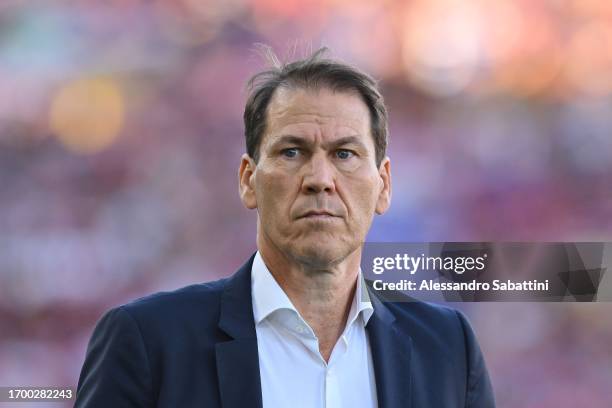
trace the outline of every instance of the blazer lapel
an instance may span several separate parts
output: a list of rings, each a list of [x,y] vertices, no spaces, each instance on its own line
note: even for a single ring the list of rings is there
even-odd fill
[[[379,408],[411,408],[412,381],[411,376],[411,361],[412,341],[409,335],[401,331],[396,325],[394,316],[384,304],[370,291],[374,312],[369,320],[366,328],[369,334],[370,345],[374,368],[378,402]]]
[[[251,270],[254,254],[228,281],[221,298],[219,328],[231,338],[227,341],[216,344],[216,353],[217,371],[222,404],[223,408],[241,408],[245,407],[262,408],[262,401],[258,354],[257,340],[251,300]]]

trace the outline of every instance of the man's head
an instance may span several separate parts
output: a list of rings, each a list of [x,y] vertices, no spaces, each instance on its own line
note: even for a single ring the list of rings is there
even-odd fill
[[[386,108],[375,83],[370,77],[345,64],[322,58],[322,49],[309,58],[277,67],[259,74],[250,81],[251,91],[244,114],[247,149],[240,166],[240,188],[241,198],[246,207],[258,209],[258,245],[298,262],[322,268],[340,262],[361,247],[371,223],[374,213],[382,214],[388,208],[390,199],[390,165],[385,153],[387,142]]]

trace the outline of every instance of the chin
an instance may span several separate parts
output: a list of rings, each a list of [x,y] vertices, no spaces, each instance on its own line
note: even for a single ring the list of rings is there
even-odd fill
[[[312,245],[304,245],[292,251],[299,262],[310,266],[316,268],[324,269],[337,264],[344,260],[352,251],[347,248],[335,247],[331,247],[323,242],[325,241],[320,241]]]

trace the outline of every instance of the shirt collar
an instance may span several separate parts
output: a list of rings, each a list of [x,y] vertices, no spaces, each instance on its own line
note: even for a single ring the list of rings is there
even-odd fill
[[[299,313],[286,294],[274,278],[265,264],[258,250],[253,261],[251,279],[252,287],[253,310],[255,323],[258,324],[272,314],[278,310],[291,310],[299,315]],[[363,321],[363,325],[366,325],[373,313],[373,307],[360,269],[357,283],[357,287],[347,321],[347,327],[351,325],[360,315]]]
[[[292,310],[297,313],[297,310],[286,294],[279,285],[268,269],[258,250],[253,261],[251,278],[252,284],[253,311],[256,325],[274,312],[281,309]]]

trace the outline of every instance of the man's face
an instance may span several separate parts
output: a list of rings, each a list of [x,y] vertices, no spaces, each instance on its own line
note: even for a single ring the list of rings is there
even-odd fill
[[[241,197],[246,207],[258,209],[258,242],[298,262],[322,267],[339,262],[361,247],[375,212],[381,214],[388,208],[390,197],[390,169],[388,157],[376,167],[374,142],[370,130],[370,116],[367,106],[356,92],[335,92],[329,89],[313,90],[278,88],[268,107],[266,131],[260,144],[258,164],[246,155],[243,156],[240,172]]]

